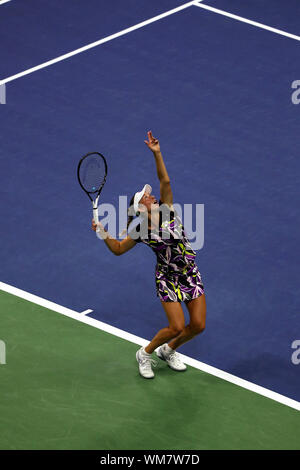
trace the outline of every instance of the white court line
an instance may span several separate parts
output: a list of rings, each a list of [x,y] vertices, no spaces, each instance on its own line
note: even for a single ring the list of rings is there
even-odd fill
[[[0,104],[6,104],[6,85],[4,84],[0,84]]]
[[[68,53],[48,61],[7,78],[0,80],[0,85],[4,84],[44,68],[78,54],[92,48],[109,41],[152,23],[191,6],[196,6],[237,20],[243,22],[250,24],[287,37],[293,39],[300,41],[300,37],[278,29],[232,14],[209,6],[201,3],[202,0],[194,0],[150,19],[140,23],[114,34],[87,45]],[[5,2],[11,0],[3,0]]]
[[[0,85],[12,81],[29,74],[49,66],[90,49],[124,35],[168,16],[178,12],[195,4],[194,0],[189,2],[178,7],[161,14],[116,33],[106,37],[75,50],[41,64],[19,73],[1,80],[0,81]]]
[[[0,5],[1,5],[10,1],[12,0],[0,0]]]
[[[0,282],[0,289],[6,292],[51,310],[69,317],[73,319],[89,325],[118,337],[126,340],[141,346],[146,346],[149,341],[90,317],[86,316],[67,308],[7,284]],[[300,411],[300,403],[294,400],[275,392],[235,376],[187,356],[180,354],[185,363],[197,369],[251,391],[280,403],[299,411]]]
[[[286,37],[300,41],[300,36],[295,35],[263,24],[232,14],[222,10],[217,9],[213,7],[206,5],[202,3],[200,5],[196,0],[193,5],[213,12],[245,23],[267,30]]]
[[[93,312],[93,310],[89,309],[86,310],[82,312],[81,311],[81,315],[86,315]]]

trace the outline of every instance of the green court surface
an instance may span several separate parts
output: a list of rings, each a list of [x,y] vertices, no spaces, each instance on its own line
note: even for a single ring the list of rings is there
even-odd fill
[[[87,449],[118,450],[131,449],[155,450],[248,449],[300,449],[300,412],[190,367],[183,373],[175,373],[160,360],[154,381],[142,379],[138,373],[135,353],[139,346],[72,319],[9,294],[1,292],[0,302],[1,312],[0,339],[6,343],[6,364],[0,365],[0,418],[1,424],[0,449]]]

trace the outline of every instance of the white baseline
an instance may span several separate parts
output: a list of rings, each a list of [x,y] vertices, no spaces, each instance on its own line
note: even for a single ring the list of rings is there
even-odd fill
[[[93,48],[131,32],[173,14],[178,12],[195,4],[196,2],[192,1],[173,9],[151,18],[119,32],[106,37],[75,50],[43,63],[19,73],[1,80],[0,81],[0,85],[7,83],[44,68],[69,58],[73,56]]]
[[[300,36],[299,36],[268,26],[261,23],[250,20],[243,17],[238,16],[222,10],[206,5],[202,3],[201,4],[196,1],[195,1],[193,5],[207,10],[227,17],[246,23],[266,30],[295,40],[300,41]]]
[[[90,317],[84,315],[50,301],[29,293],[10,285],[0,282],[0,290],[1,290],[48,309],[64,315],[81,322],[141,346],[146,346],[149,341]],[[226,372],[184,355],[179,354],[185,363],[197,369],[251,391],[280,403],[296,410],[300,412],[300,403],[294,400],[275,392],[245,380]]]
[[[0,81],[0,85],[7,83],[59,62],[109,41],[124,35],[130,32],[138,29],[182,10],[191,6],[196,6],[216,13],[239,21],[244,22],[263,29],[300,41],[300,37],[296,35],[256,22],[222,10],[217,9],[201,3],[202,0],[195,0],[185,4],[149,19],[119,32],[106,37],[75,50],[43,63],[19,73],[1,80]],[[2,3],[4,3],[11,0],[3,0]]]

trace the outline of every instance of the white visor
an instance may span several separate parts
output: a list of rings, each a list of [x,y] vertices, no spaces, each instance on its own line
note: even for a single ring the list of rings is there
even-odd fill
[[[136,214],[139,210],[139,203],[145,192],[148,192],[150,195],[152,191],[152,187],[148,184],[147,184],[143,187],[142,191],[136,193],[134,197],[134,210]]]

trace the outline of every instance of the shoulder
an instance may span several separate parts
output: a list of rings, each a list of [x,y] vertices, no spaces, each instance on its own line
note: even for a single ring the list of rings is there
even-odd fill
[[[169,204],[161,201],[161,198],[159,201],[159,207],[162,209],[166,208],[166,211],[174,212],[174,209],[173,204]]]
[[[160,215],[160,224],[166,220],[170,220],[169,221],[173,219],[175,215],[175,211],[173,205],[174,204],[169,204],[161,202],[161,200],[159,201]]]

